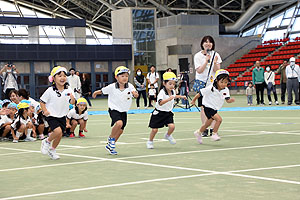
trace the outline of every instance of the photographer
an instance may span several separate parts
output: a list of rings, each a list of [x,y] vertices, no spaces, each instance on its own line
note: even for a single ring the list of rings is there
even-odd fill
[[[5,98],[8,99],[10,91],[14,90],[18,90],[17,77],[19,73],[14,64],[6,64],[0,71],[1,76],[3,83],[3,90],[5,94]]]

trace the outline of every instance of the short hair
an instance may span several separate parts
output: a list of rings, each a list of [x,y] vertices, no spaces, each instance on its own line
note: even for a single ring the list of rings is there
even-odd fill
[[[204,36],[201,41],[201,44],[200,45],[202,50],[204,50],[203,45],[203,43],[207,41],[207,40],[213,44],[212,47],[211,51],[212,50],[216,49],[215,48],[215,43],[214,39],[210,36]]]
[[[154,84],[151,84],[149,85],[154,87]]]
[[[71,68],[70,67],[69,72],[73,70],[76,72],[77,71],[73,68]]]

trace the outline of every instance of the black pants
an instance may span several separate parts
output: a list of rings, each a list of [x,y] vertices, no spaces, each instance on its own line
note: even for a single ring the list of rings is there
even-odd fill
[[[281,102],[285,102],[285,98],[286,88],[286,83],[281,83]]]
[[[257,104],[261,104],[259,103],[263,104],[264,102],[264,87],[262,83],[260,84],[255,84],[256,90],[256,94],[257,98],[256,101],[257,99]],[[261,100],[259,97],[261,94]]]
[[[89,97],[88,93],[87,95],[83,95],[83,96],[87,101],[90,107],[92,106],[91,102],[89,98]]]
[[[147,105],[147,103],[146,90],[141,90],[143,91],[138,91],[139,96],[137,97],[136,101],[137,107],[140,107],[139,102],[140,104],[140,98],[142,94],[144,101],[144,107],[148,106]]]

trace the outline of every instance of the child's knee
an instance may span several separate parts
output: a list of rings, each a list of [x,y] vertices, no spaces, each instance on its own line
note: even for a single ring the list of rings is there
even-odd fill
[[[168,124],[169,129],[175,129],[175,124]]]
[[[118,120],[115,124],[115,126],[119,127],[120,129],[123,125],[123,121],[122,120]]]
[[[77,124],[78,126],[78,122],[75,120],[73,120],[72,123],[72,125],[76,126]]]

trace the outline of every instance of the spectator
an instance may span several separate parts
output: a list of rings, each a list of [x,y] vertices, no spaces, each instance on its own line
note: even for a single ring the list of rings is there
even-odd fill
[[[19,104],[20,100],[19,99],[19,92],[16,90],[11,90],[9,93],[9,98],[11,101],[12,102],[18,104]]]
[[[264,78],[267,85],[267,92],[269,103],[269,105],[272,105],[271,92],[272,90],[273,92],[274,97],[275,101],[275,104],[278,105],[279,105],[277,97],[275,81],[275,74],[272,70],[271,72],[270,66],[267,66],[266,68],[266,72],[264,74]]]
[[[137,90],[139,95],[136,100],[137,107],[138,109],[140,108],[139,103],[141,95],[143,96],[144,102],[144,107],[147,108],[147,104],[146,87],[146,79],[142,73],[142,71],[139,67],[136,71],[136,76],[134,78],[134,82],[136,86],[136,90]]]
[[[196,70],[195,82],[193,88],[194,91],[198,92],[203,88],[210,86],[213,82],[216,71],[220,69],[220,63],[222,63],[222,60],[219,54],[215,51],[215,44],[214,39],[210,36],[204,36],[201,41],[200,46],[202,50],[195,54],[194,58],[195,72]],[[198,104],[199,108],[201,105],[201,121],[203,125],[207,119],[202,106],[202,97],[201,95],[198,99]],[[206,129],[203,134],[203,138],[208,136],[208,129]],[[212,133],[215,122],[215,120],[211,125],[211,130],[210,128],[211,133]]]
[[[150,88],[148,90],[149,103],[149,107],[153,107],[152,101],[153,103],[153,100],[155,104],[156,100],[156,93],[157,95],[156,90],[154,87],[154,84],[150,84]]]
[[[165,71],[168,72],[172,72],[172,70],[173,69],[169,68]]]
[[[180,75],[180,95],[182,96],[186,96],[186,97],[188,96],[189,86],[189,77],[187,73],[183,72],[181,72]],[[181,100],[184,105],[188,104],[188,100],[183,98]]]
[[[9,97],[9,92],[12,90],[18,90],[17,77],[19,73],[15,65],[13,64],[6,64],[0,71],[0,73],[2,77],[3,83],[4,85],[3,90],[5,94],[5,98],[8,99]]]
[[[80,92],[81,94],[80,88],[81,90],[81,84],[79,76],[75,75],[75,70],[76,69],[72,68],[69,70],[70,74],[68,77],[68,82],[71,88],[74,92],[75,96],[75,100],[76,99],[80,98]]]
[[[291,105],[293,100],[292,91],[294,91],[295,97],[295,102],[298,106],[299,104],[299,93],[298,95],[299,83],[298,78],[300,74],[300,70],[299,65],[295,64],[295,58],[293,57],[290,58],[290,63],[286,68],[287,83],[288,99],[288,105]]]
[[[276,72],[278,74],[280,74],[280,78],[281,90],[281,103],[284,104],[285,104],[285,100],[286,86],[287,81],[286,72],[286,67],[288,64],[289,63],[285,60],[281,66],[280,64],[280,66]]]
[[[254,92],[253,84],[254,83],[250,82],[248,84],[248,88],[247,86],[246,91],[247,101],[248,105],[251,105],[249,106],[253,105],[253,90]]]
[[[153,84],[156,91],[156,94],[158,94],[158,84],[159,76],[157,72],[156,73],[156,68],[153,64],[150,68],[150,72],[147,75],[148,89],[150,89],[150,85]],[[149,107],[153,106],[151,105],[149,101]]]
[[[89,95],[91,95],[91,91],[89,75],[87,73],[83,73],[82,78],[82,84],[81,88],[82,92],[82,96],[86,99],[90,107],[92,107],[91,100],[90,102]]]
[[[260,68],[260,61],[256,61],[255,66],[252,73],[252,81],[255,86],[256,90],[257,101],[257,105],[261,104],[262,105],[266,104],[264,102],[264,70],[261,66]],[[259,97],[261,94],[261,98]]]

